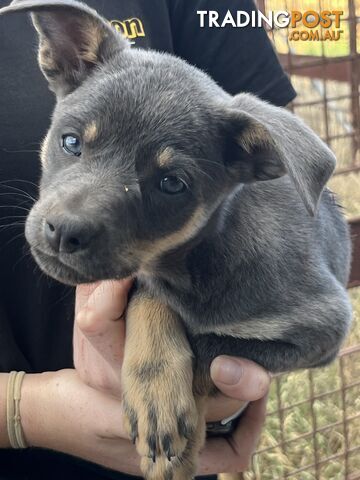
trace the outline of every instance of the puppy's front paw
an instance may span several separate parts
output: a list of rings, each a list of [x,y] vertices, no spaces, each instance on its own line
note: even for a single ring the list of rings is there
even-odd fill
[[[138,375],[139,369],[134,367],[128,374],[125,382],[124,401],[125,421],[131,439],[136,443],[137,449],[142,458],[142,466],[143,472],[147,479],[166,480],[172,478],[172,473],[181,465],[189,440],[195,436],[198,425],[198,417],[197,408],[192,391],[192,381],[185,376],[170,370],[155,377]]]
[[[139,453],[143,456],[150,457],[154,463],[159,455],[164,455],[170,462],[173,457],[180,457],[185,448],[188,440],[193,436],[197,425],[197,411],[195,401],[191,391],[188,386],[182,391],[175,387],[176,380],[171,387],[167,381],[163,386],[161,382],[153,382],[147,385],[130,378],[128,382],[132,384],[130,389],[127,389],[124,395],[124,409],[130,437],[136,443]]]

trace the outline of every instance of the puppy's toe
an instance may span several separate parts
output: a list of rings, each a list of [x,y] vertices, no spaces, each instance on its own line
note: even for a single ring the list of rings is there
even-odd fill
[[[145,477],[149,480],[170,480],[183,463],[186,456],[185,452],[189,449],[189,442],[196,433],[198,425],[198,414],[194,397],[183,394],[173,395],[162,394],[160,389],[152,394],[148,391],[146,397],[142,394],[135,396],[127,395],[124,400],[124,410],[125,424],[131,438],[136,444],[137,450],[142,458],[141,463]]]
[[[123,416],[124,427],[130,438],[133,444],[135,444],[138,437],[138,422],[137,415],[134,409],[131,407],[129,405],[125,400],[123,404],[124,415]]]

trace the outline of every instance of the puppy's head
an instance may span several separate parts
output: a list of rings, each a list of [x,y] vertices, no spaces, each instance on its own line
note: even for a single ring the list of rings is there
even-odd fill
[[[275,125],[272,110],[268,115],[274,131],[269,130],[257,107],[273,108],[248,95],[231,98],[203,73],[181,60],[169,55],[130,49],[125,39],[94,11],[85,5],[71,0],[16,0],[0,14],[29,9],[39,36],[39,64],[57,98],[51,127],[43,143],[41,157],[43,170],[39,198],[27,219],[26,236],[36,260],[45,272],[63,282],[73,284],[108,278],[120,278],[142,271],[153,272],[158,260],[165,254],[197,238],[223,199],[240,183],[273,179],[289,172],[308,210],[313,211],[322,189],[333,168],[333,158],[325,146],[302,125],[300,131],[305,133],[301,145],[294,145],[294,151],[301,154],[297,161],[289,148],[293,138],[284,139],[282,128],[288,124],[288,114],[275,109]],[[303,150],[315,141],[323,153],[321,162],[317,164]]]

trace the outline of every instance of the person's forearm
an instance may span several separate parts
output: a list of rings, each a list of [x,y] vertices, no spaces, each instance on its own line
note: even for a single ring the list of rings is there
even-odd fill
[[[82,458],[109,468],[134,475],[139,475],[139,459],[132,444],[126,435],[123,428],[122,409],[120,401],[113,397],[100,392],[84,384],[74,370],[64,370],[57,372],[47,372],[40,374],[26,374],[22,383],[20,407],[21,422],[27,446],[45,448],[58,451]],[[9,374],[0,373],[0,449],[11,447],[7,432],[6,415],[6,393]]]

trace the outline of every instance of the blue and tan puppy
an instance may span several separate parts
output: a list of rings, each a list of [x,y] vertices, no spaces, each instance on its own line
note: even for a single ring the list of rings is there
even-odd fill
[[[30,11],[40,40],[39,64],[57,98],[51,127],[43,144],[40,195],[27,220],[26,235],[35,259],[46,273],[68,285],[135,275],[138,284],[127,311],[127,341],[122,374],[127,425],[142,458],[142,471],[148,480],[189,480],[195,473],[197,454],[204,439],[203,398],[214,390],[209,377],[209,363],[219,354],[241,355],[255,361],[273,372],[323,365],[334,358],[347,331],[352,316],[345,288],[349,272],[350,246],[347,224],[325,185],[335,167],[335,156],[317,136],[289,111],[269,105],[246,93],[231,97],[201,71],[171,55],[135,49],[101,17],[86,5],[70,0],[17,0],[0,12]]]

